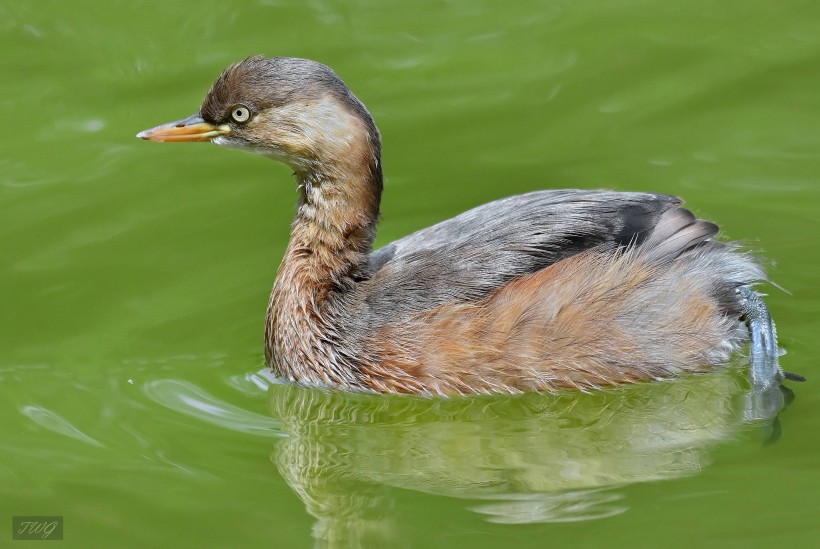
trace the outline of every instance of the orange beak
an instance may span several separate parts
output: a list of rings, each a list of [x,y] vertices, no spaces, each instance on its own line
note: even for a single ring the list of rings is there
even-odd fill
[[[160,142],[206,142],[211,140],[216,137],[230,133],[230,126],[226,124],[217,126],[204,121],[199,115],[193,115],[184,119],[160,125],[143,131],[137,134],[137,137],[146,140]]]

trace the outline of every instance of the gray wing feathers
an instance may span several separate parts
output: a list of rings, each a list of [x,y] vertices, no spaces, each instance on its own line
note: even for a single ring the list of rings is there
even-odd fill
[[[651,233],[641,245],[641,252],[648,261],[672,260],[685,251],[710,240],[719,230],[718,226],[713,223],[698,219],[689,211],[683,208],[677,208],[666,211],[660,218],[656,226]]]
[[[394,313],[386,316],[428,309],[447,302],[477,299],[493,291],[513,278],[537,271],[582,251],[595,247],[617,247],[640,243],[651,235],[665,211],[677,209],[680,199],[666,195],[600,191],[560,190],[536,192],[510,197],[483,205],[448,220],[405,237],[371,254],[369,264],[371,275],[357,290],[357,299],[364,309]]]

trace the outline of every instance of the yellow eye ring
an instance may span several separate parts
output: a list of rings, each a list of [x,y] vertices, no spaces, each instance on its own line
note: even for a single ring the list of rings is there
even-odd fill
[[[233,120],[239,123],[243,123],[248,121],[251,116],[250,109],[243,105],[237,105],[231,108],[231,116]]]

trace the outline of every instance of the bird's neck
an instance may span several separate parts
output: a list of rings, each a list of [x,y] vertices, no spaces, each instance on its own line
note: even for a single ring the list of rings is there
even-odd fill
[[[292,227],[290,242],[279,269],[268,309],[266,336],[266,359],[284,377],[297,381],[319,383],[323,382],[354,383],[343,365],[333,364],[341,341],[333,341],[339,327],[334,324],[339,308],[344,306],[344,297],[350,294],[357,284],[366,278],[368,258],[374,240],[383,181],[377,132],[349,150],[347,155],[337,157],[335,162],[317,162],[317,168],[296,172],[300,195],[297,217]],[[316,371],[315,364],[326,364],[329,371]]]
[[[328,173],[318,171],[297,175],[300,196],[296,219],[292,227],[290,242],[284,262],[296,262],[310,279],[319,282],[332,281],[342,283],[346,277],[357,278],[363,275],[362,269],[367,265],[367,257],[372,249],[379,212],[382,178],[380,167],[376,158],[374,162]]]

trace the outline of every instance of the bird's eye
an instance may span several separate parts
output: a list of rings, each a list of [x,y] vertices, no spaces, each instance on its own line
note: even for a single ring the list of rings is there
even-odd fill
[[[232,108],[231,113],[231,117],[237,122],[242,123],[247,122],[250,118],[250,112],[249,108],[243,105],[237,105]]]

